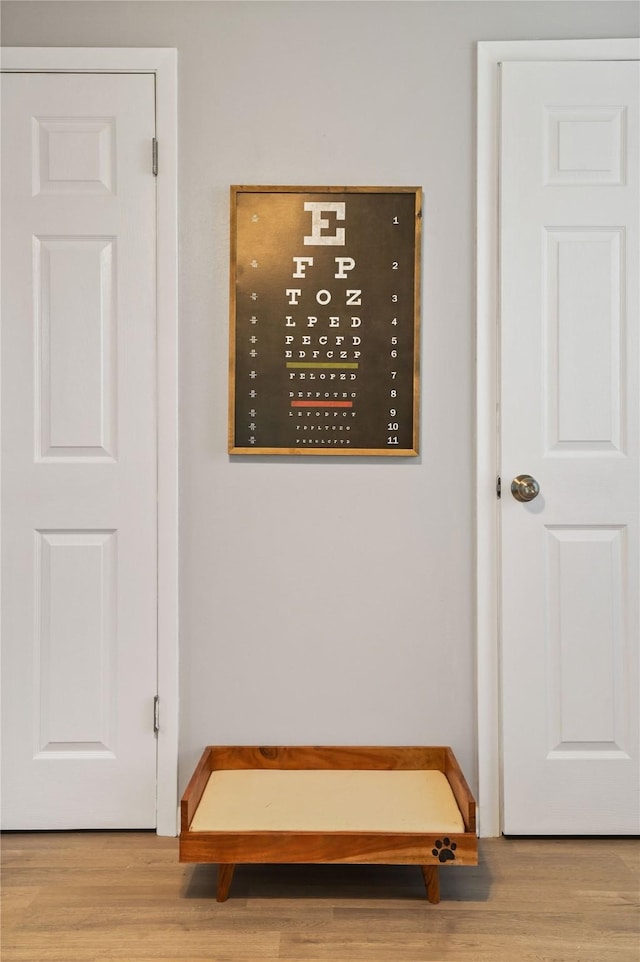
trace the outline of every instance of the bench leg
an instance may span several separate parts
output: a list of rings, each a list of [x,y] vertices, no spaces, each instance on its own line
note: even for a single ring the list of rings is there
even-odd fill
[[[219,864],[218,869],[218,878],[216,896],[216,902],[223,902],[227,900],[235,867],[235,864]]]
[[[439,873],[437,866],[422,866],[422,871],[426,888],[427,898],[429,902],[436,904],[440,902],[440,896]]]

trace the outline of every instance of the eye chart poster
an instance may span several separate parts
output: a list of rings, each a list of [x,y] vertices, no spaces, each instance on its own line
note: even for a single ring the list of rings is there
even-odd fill
[[[231,316],[229,454],[416,456],[418,452],[419,371],[419,323],[421,188],[291,187],[235,186],[231,188]]]

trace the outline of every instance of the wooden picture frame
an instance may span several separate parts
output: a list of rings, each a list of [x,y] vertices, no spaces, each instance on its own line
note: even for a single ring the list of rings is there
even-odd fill
[[[417,456],[418,452],[421,241],[422,191],[419,187],[317,187],[231,186],[230,348],[229,385],[229,454],[237,455]]]

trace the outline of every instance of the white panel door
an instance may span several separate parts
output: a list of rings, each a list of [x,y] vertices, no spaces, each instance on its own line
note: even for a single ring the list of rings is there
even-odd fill
[[[639,63],[630,62],[508,63],[502,65],[501,247],[502,683],[503,699],[504,831],[508,834],[620,834],[640,831],[638,666],[639,508],[639,264]],[[529,502],[518,502],[510,491],[512,479],[523,474],[534,476],[541,492]]]
[[[155,280],[155,183],[151,166],[151,144],[155,132],[153,75],[8,73],[2,75],[2,349],[3,537],[2,541],[3,749],[2,816],[4,829],[155,827],[156,757],[153,712],[157,667]]]

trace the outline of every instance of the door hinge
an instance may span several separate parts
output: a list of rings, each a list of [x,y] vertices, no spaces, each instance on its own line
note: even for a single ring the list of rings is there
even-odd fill
[[[154,733],[159,733],[159,697],[154,695],[154,714],[153,723]]]
[[[501,499],[501,492],[502,488],[501,481],[501,477],[499,476],[497,477],[496,488],[496,494],[498,499]]]
[[[152,138],[152,172],[154,176],[158,176],[158,142],[156,138]]]

